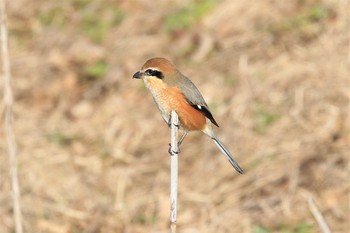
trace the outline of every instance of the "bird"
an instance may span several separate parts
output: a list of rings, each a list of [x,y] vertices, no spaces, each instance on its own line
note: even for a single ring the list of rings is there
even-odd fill
[[[213,140],[217,146],[238,173],[242,174],[245,173],[235,160],[230,152],[218,138],[213,130],[213,126],[219,127],[202,95],[193,82],[179,71],[174,64],[165,58],[159,57],[155,57],[146,61],[139,71],[134,74],[132,78],[135,79],[142,79],[146,87],[151,94],[160,112],[162,117],[170,128],[171,112],[175,111],[179,118],[179,128],[185,132],[177,144],[180,145],[189,131],[201,131]]]

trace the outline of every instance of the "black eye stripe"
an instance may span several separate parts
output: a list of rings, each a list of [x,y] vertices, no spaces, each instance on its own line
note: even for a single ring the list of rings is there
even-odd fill
[[[159,71],[154,69],[147,69],[144,73],[148,76],[154,76],[160,79],[163,79],[164,77],[162,73],[162,72]]]

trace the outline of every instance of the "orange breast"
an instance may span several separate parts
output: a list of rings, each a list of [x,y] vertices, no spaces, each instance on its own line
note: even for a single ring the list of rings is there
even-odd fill
[[[188,130],[204,130],[206,123],[206,119],[205,115],[201,112],[192,107],[187,101],[182,93],[178,87],[169,87],[166,83],[159,79],[155,78],[149,78],[146,80],[144,80],[147,87],[150,91],[164,119],[168,121],[172,110],[175,110],[177,112],[182,127]]]
[[[203,130],[206,124],[206,119],[203,113],[197,110],[190,105],[185,98],[185,97],[177,87],[171,87],[166,89],[166,93],[169,97],[168,101],[170,101],[169,104],[170,109],[175,110],[178,114],[181,125],[183,127],[188,130]]]

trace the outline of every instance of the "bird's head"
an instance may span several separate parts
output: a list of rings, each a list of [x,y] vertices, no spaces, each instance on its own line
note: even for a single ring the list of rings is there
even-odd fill
[[[156,80],[164,82],[169,84],[170,83],[174,81],[173,79],[174,79],[179,71],[177,69],[171,62],[164,58],[156,57],[158,58],[153,58],[148,60],[142,67],[140,71],[136,72],[133,76],[133,78],[138,79],[144,79],[145,81],[150,80]]]

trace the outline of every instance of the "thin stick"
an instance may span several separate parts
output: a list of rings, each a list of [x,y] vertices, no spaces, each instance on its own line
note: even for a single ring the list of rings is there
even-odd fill
[[[326,222],[321,213],[318,209],[311,195],[312,194],[308,194],[307,196],[307,200],[310,210],[320,227],[323,233],[331,233],[331,232]]]
[[[8,47],[7,20],[6,13],[5,0],[1,0],[0,17],[1,46],[2,63],[3,71],[3,83],[4,89],[3,94],[5,109],[5,133],[7,141],[10,166],[10,172],[12,191],[13,204],[15,225],[16,233],[23,233],[22,218],[21,208],[20,201],[20,189],[18,179],[18,169],[17,152],[17,148],[15,136],[13,126],[13,114],[12,110],[13,104],[13,97],[12,90],[10,84],[11,79],[10,66]]]
[[[170,146],[171,162],[170,166],[171,168],[171,173],[170,194],[170,219],[171,229],[176,229],[177,206],[178,182],[178,159],[179,149],[178,145],[179,125],[179,121],[177,113],[173,110],[171,113],[171,142]]]

